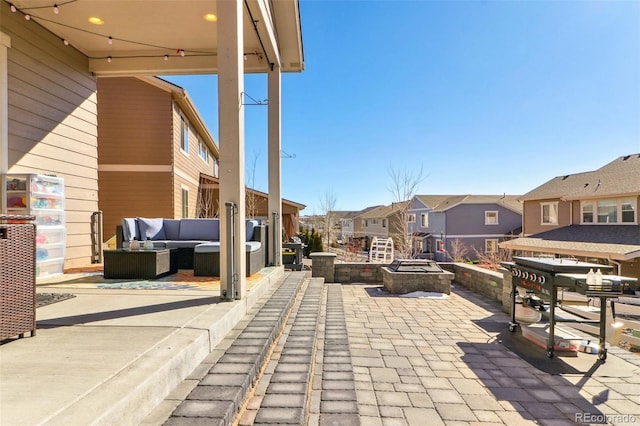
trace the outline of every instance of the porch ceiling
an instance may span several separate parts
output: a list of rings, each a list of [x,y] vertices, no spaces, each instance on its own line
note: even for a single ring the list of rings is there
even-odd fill
[[[98,75],[125,75],[212,74],[217,73],[217,23],[205,20],[205,14],[216,14],[217,0],[13,0],[9,2],[17,8],[17,13],[29,14],[31,19],[44,27],[89,57],[91,71]],[[298,0],[245,0],[243,4],[244,14],[244,38],[245,72],[268,72],[271,63],[280,64],[281,72],[301,72],[304,66]],[[90,17],[100,18],[104,24],[97,25],[89,22]],[[54,13],[54,6],[57,2],[58,13]]]

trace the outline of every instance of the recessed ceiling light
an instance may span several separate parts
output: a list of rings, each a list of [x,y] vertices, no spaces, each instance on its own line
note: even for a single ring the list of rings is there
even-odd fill
[[[88,20],[89,22],[95,25],[103,25],[104,23],[104,22],[101,18],[91,16],[93,17],[89,17]]]
[[[204,15],[204,19],[207,21],[212,22],[216,22],[218,18],[216,17],[218,16],[212,13],[208,13]]]

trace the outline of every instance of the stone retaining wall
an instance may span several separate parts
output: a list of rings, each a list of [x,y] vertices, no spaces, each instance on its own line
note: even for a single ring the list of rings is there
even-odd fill
[[[337,263],[334,265],[335,273],[335,281],[347,283],[355,282],[370,283],[381,283],[383,280],[381,271],[381,267],[389,265],[385,264],[365,263]]]
[[[500,271],[493,271],[473,265],[461,263],[438,263],[442,268],[455,274],[455,282],[475,292],[486,296],[503,304],[504,310],[503,273]],[[510,292],[510,282],[507,286],[507,294],[507,300]]]
[[[454,282],[482,295],[486,296],[501,303],[505,312],[510,312],[511,274],[503,275],[502,271],[493,271],[473,265],[461,263],[437,263],[445,270],[455,274]],[[351,283],[357,282],[366,283],[383,283],[383,278],[381,268],[389,266],[388,264],[366,263],[335,263],[335,253],[312,253],[312,277],[324,277],[326,282]]]

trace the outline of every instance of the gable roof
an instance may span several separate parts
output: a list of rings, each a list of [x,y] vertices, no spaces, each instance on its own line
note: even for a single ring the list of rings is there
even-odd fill
[[[615,260],[629,260],[640,257],[640,226],[602,225],[597,226],[587,225],[570,225],[529,236],[503,242],[498,245],[504,249],[529,251],[600,258],[604,257]]]
[[[358,218],[362,218],[364,214],[372,210],[376,209],[380,207],[384,207],[381,205],[378,205],[374,206],[370,206],[363,209],[362,210],[353,212],[344,218],[350,219],[348,218],[354,219]]]
[[[515,212],[521,214],[523,209],[522,204],[519,200],[519,196],[515,195],[507,195],[504,194],[500,195],[417,195],[416,197],[424,204],[431,208],[435,212],[443,212],[456,206],[463,204],[497,204]]]
[[[392,211],[390,206],[379,205],[369,209],[365,212],[358,216],[363,219],[385,218]]]
[[[592,171],[556,177],[521,196],[522,201],[550,199],[575,200],[579,199],[598,198],[628,195],[640,195],[640,154],[631,154],[633,155],[622,156],[600,168]]]

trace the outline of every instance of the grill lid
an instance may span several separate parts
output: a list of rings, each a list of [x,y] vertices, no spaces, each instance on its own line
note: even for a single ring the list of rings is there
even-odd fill
[[[592,268],[595,272],[598,268],[604,273],[613,271],[613,266],[579,261],[575,259],[567,258],[537,257],[513,257],[515,264],[537,269],[541,271],[552,273],[587,273]]]

